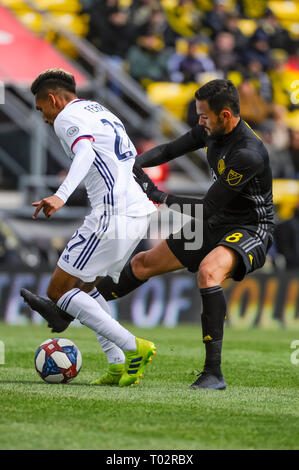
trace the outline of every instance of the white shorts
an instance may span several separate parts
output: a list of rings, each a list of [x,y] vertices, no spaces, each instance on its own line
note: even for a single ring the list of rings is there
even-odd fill
[[[110,215],[105,214],[99,217],[92,213],[85,218],[83,225],[74,233],[60,257],[57,264],[61,269],[85,282],[92,282],[99,276],[111,276],[115,283],[118,281],[120,273],[132,253],[140,241],[146,234],[149,224],[151,215],[136,217],[132,217],[120,215]]]

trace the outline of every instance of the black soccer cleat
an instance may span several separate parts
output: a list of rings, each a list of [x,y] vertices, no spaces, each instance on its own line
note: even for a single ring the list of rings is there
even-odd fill
[[[52,332],[60,333],[67,329],[68,325],[75,319],[54,304],[51,300],[40,297],[34,294],[26,289],[22,288],[20,292],[25,302],[29,305],[31,309],[37,311],[47,322],[49,327],[52,328]]]
[[[223,390],[226,388],[226,384],[223,375],[215,375],[212,373],[205,370],[203,370],[199,375],[197,379],[189,388],[192,389],[212,389]]]

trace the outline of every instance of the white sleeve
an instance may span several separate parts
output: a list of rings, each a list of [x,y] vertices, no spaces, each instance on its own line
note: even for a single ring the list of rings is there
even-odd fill
[[[65,203],[70,196],[85,177],[87,174],[94,160],[95,156],[92,146],[91,142],[85,139],[77,142],[73,150],[75,155],[66,178],[56,192],[55,195],[62,199]]]
[[[78,115],[73,113],[62,117],[59,114],[54,123],[54,129],[56,134],[70,149],[74,153],[74,148],[77,143],[82,140],[89,140],[94,142],[94,138],[93,133],[89,125]]]

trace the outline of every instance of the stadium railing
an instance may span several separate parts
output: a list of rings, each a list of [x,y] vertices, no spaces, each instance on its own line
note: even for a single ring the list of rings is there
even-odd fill
[[[172,139],[188,131],[188,127],[185,123],[174,117],[166,110],[151,103],[144,89],[123,70],[111,61],[84,38],[79,36],[63,26],[56,20],[52,13],[38,7],[36,3],[30,0],[23,0],[23,4],[41,16],[43,31],[54,31],[56,35],[70,42],[77,52],[82,62],[90,72],[94,98],[104,103],[122,119],[129,122],[136,132],[141,129],[150,138],[159,143]],[[210,179],[206,172],[205,155],[203,151],[197,151],[195,159],[191,156],[184,156],[175,162],[174,167],[179,169],[186,175],[189,180],[186,190],[192,192],[199,183],[203,185],[203,190],[207,189],[210,183]],[[193,162],[198,161],[199,165]]]

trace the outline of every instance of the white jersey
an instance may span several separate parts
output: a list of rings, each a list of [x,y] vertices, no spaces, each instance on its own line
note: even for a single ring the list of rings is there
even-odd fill
[[[84,138],[91,141],[94,157],[93,163],[83,181],[85,185],[92,209],[102,212],[107,209],[115,214],[136,217],[144,216],[154,212],[156,208],[139,186],[134,179],[132,169],[137,153],[135,148],[128,136],[122,123],[117,117],[99,103],[90,100],[76,99],[66,105],[64,109],[59,113],[54,122],[54,129],[65,151],[72,161],[74,155],[73,150],[77,142]]]

